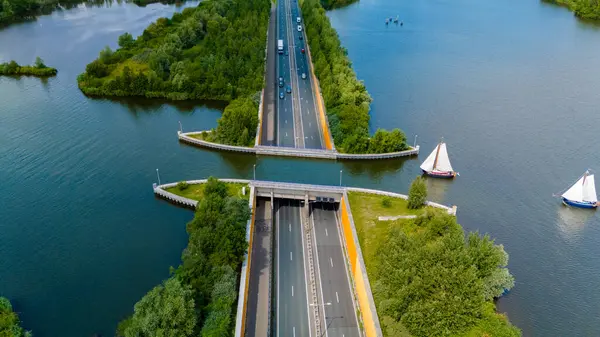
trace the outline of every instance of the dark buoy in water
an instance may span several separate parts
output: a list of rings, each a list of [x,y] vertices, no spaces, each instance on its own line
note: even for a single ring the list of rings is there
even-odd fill
[[[401,20],[400,25],[401,26],[403,26],[403,22]]]

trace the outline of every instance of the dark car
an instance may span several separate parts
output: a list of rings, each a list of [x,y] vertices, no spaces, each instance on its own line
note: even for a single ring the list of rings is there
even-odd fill
[[[301,33],[299,36],[300,41],[301,40],[303,40],[303,36]]]
[[[279,87],[283,87],[284,85],[284,81],[283,77],[279,77]]]
[[[281,99],[283,99],[285,96],[283,92],[280,92],[279,97]]]
[[[286,88],[286,91],[289,95],[292,91],[291,86],[288,85]]]

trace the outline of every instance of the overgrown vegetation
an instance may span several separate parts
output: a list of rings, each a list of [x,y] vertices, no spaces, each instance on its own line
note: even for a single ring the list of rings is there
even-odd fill
[[[567,7],[572,10],[577,17],[588,20],[593,20],[597,21],[600,20],[600,0],[542,0],[547,2],[554,3]]]
[[[5,337],[32,337],[32,333],[23,329],[20,325],[20,321],[17,314],[13,310],[12,306],[10,302],[7,298],[0,297],[0,336]]]
[[[408,199],[408,208],[412,209],[416,209],[420,208],[424,206],[427,199],[427,187],[424,179],[420,175],[412,182],[409,190]]]
[[[47,67],[44,62],[40,57],[37,57],[34,65],[30,66],[22,66],[17,63],[14,60],[6,63],[0,63],[0,75],[24,75],[42,77],[56,76],[57,70],[54,68]]]
[[[231,195],[226,184],[211,177],[204,186],[203,195],[197,207],[194,219],[187,226],[189,237],[188,245],[182,255],[182,263],[174,272],[172,277],[146,294],[135,306],[133,315],[119,324],[117,335],[124,337],[155,336],[176,336],[180,337],[195,336],[211,337],[216,336],[232,336],[235,315],[234,308],[237,298],[238,272],[247,249],[246,234],[246,224],[251,215],[247,200]]]
[[[34,19],[39,15],[48,14],[55,10],[62,9],[71,9],[84,2],[87,6],[101,6],[112,3],[115,0],[2,0],[0,3],[0,26],[4,26],[16,22]],[[133,2],[140,6],[155,2],[167,3],[184,2],[187,0],[133,0]],[[132,0],[125,0],[126,3]]]
[[[338,8],[350,5],[351,4],[358,1],[359,0],[321,0],[321,3],[323,7],[327,10]]]
[[[332,27],[319,0],[304,0],[302,8],[311,56],[314,64],[315,72],[319,80],[327,111],[330,127],[336,147],[340,151],[350,153],[381,153],[401,151],[408,149],[405,134],[398,128],[390,132],[380,129],[370,138],[369,133],[369,114],[371,98],[362,82],[357,79],[346,51],[341,45],[337,32]]]
[[[375,214],[371,209],[381,205],[381,196],[368,197],[359,193],[349,193],[349,199],[379,316],[384,334],[389,337],[412,336],[516,337],[521,335],[519,329],[511,325],[505,316],[496,313],[493,300],[515,284],[507,268],[508,256],[501,245],[496,245],[487,235],[481,236],[477,233],[470,233],[465,240],[464,232],[455,217],[429,207],[419,211],[420,216],[416,219],[391,221],[377,221],[377,215],[400,215],[404,212],[410,213],[406,208],[406,200],[393,198],[392,208],[380,208]]]
[[[197,99],[230,101],[219,123],[219,127],[211,133],[212,141],[233,145],[249,145],[256,135],[258,120],[257,114],[258,106],[257,97],[263,86],[265,43],[270,4],[269,0],[205,0],[196,8],[187,8],[181,13],[174,14],[171,19],[162,18],[153,23],[135,40],[128,32],[119,37],[119,50],[113,51],[107,47],[101,51],[98,59],[87,65],[85,72],[78,77],[79,87],[85,94],[95,96],[130,96],[163,97],[175,100]]]

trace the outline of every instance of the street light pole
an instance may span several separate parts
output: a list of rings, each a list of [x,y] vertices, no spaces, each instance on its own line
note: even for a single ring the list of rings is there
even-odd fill
[[[415,135],[414,145],[413,148],[417,147],[416,146],[417,139],[418,135]]]
[[[181,132],[183,133],[181,121],[179,121],[180,131]]]
[[[342,170],[340,170],[340,174],[339,185],[341,188],[342,184]]]
[[[158,180],[158,184],[161,185],[160,177],[159,173],[159,169],[157,167],[156,171]]]
[[[254,164],[253,167],[253,180],[256,180],[256,164]]]

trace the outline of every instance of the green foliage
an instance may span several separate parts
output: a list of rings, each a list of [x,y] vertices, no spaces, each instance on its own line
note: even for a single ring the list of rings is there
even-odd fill
[[[493,269],[503,269],[506,256],[502,247],[493,245],[489,237],[481,237],[476,233],[469,235],[469,240],[465,241],[464,234],[454,217],[440,211],[428,211],[405,226],[391,226],[386,238],[379,246],[376,256],[376,264],[373,290],[379,314],[382,319],[384,331],[390,336],[486,336],[520,336],[519,330],[514,327],[502,316],[494,313],[494,303],[486,299],[486,275],[493,274]]]
[[[319,0],[304,0],[302,7],[307,37],[310,47],[310,53],[321,88],[326,106],[331,132],[338,150],[350,153],[381,153],[401,151],[408,149],[404,133],[398,129],[391,132],[383,130],[378,130],[373,138],[369,138],[369,113],[371,98],[362,82],[358,80],[347,55],[346,49],[342,47],[336,31],[332,27]],[[326,6],[334,6],[348,2],[343,0],[341,1],[325,1]]]
[[[32,336],[31,332],[24,330],[20,325],[20,321],[17,314],[13,310],[12,306],[9,300],[3,297],[0,297],[0,336],[5,337],[30,337]]]
[[[57,74],[57,70],[46,66],[41,58],[37,57],[34,66],[22,66],[15,62],[14,60],[7,63],[0,63],[0,76],[3,75],[13,76],[16,75],[27,75],[41,77],[46,77],[53,76]]]
[[[567,7],[572,10],[577,17],[587,20],[592,20],[596,21],[600,20],[600,1],[596,0],[541,0],[546,2],[555,3]]]
[[[269,0],[205,0],[197,8],[187,8],[181,13],[175,13],[171,19],[161,18],[147,27],[141,36],[134,40],[129,34],[123,34],[119,39],[120,48],[113,52],[109,48],[100,52],[99,58],[88,65],[86,72],[78,77],[79,87],[85,94],[95,96],[130,96],[163,97],[176,100],[195,99],[204,99],[229,101],[242,97],[248,97],[262,89],[265,52],[264,48],[270,5]],[[253,130],[249,130],[247,136],[251,138]],[[128,76],[125,72],[126,66],[130,68]],[[240,130],[239,138],[244,130]]]
[[[120,323],[117,332],[121,337],[140,336],[229,336],[233,328],[232,312],[237,298],[237,287],[238,275],[236,271],[240,269],[247,248],[246,235],[246,225],[251,215],[247,200],[232,196],[226,184],[210,176],[204,186],[201,200],[197,207],[194,219],[187,224],[189,238],[188,245],[182,255],[182,263],[174,272],[174,277],[167,281],[164,287],[158,287],[147,295],[150,299],[143,299],[136,305],[134,315]],[[186,318],[186,323],[172,325],[169,331],[149,332],[152,327],[163,327],[161,318],[167,318],[172,314],[178,314],[171,322],[176,322],[180,318]],[[162,308],[168,299],[175,299],[181,310],[171,312],[173,306]],[[178,291],[165,291],[169,282],[178,283],[172,286]]]
[[[189,186],[189,184],[185,181],[181,181],[179,182],[178,182],[176,186],[180,192],[181,191],[186,190]]]
[[[417,209],[423,207],[426,201],[427,197],[427,187],[424,179],[419,175],[411,184],[409,191],[408,198],[408,209]]]
[[[387,196],[384,196],[381,202],[383,207],[388,208],[392,206],[392,201],[391,197]]]
[[[321,0],[321,3],[323,7],[327,10],[344,7],[358,1],[359,0]]]
[[[258,106],[251,98],[241,98],[231,102],[225,109],[223,115],[218,121],[217,129],[210,133],[209,140],[225,144],[243,146],[253,146],[258,124]]]
[[[192,336],[197,322],[192,291],[188,285],[184,285],[177,278],[172,277],[146,294],[139,302],[135,304],[133,316],[120,325],[120,329],[123,337],[154,336],[164,336],[181,337]]]

